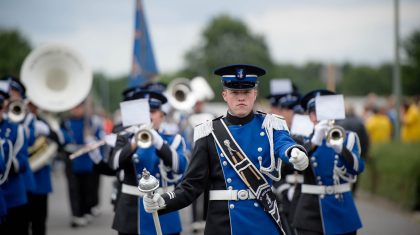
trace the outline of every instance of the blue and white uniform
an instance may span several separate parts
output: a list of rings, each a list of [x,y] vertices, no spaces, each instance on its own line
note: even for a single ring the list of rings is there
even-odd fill
[[[122,233],[137,234],[156,234],[153,219],[151,214],[145,212],[142,200],[142,195],[137,187],[143,169],[146,168],[151,174],[160,180],[160,187],[157,192],[162,193],[173,190],[175,184],[179,181],[187,166],[187,159],[185,156],[185,143],[183,139],[179,134],[175,135],[168,135],[159,133],[164,141],[164,143],[159,151],[153,145],[147,149],[137,148],[134,153],[129,150],[130,146],[129,142],[119,144],[118,141],[110,157],[109,162],[113,169],[120,171],[123,175],[123,179],[120,196],[117,201],[116,206],[115,215],[112,228]],[[178,212],[174,212],[159,217],[163,234],[181,233],[182,229],[179,214]]]
[[[353,198],[350,185],[356,180],[356,176],[364,171],[364,162],[360,157],[360,146],[357,134],[353,132],[347,132],[342,153],[338,154],[330,147],[328,147],[324,138],[322,145],[318,146],[315,150],[309,153],[310,161],[310,166],[304,172],[304,182],[302,186],[302,194],[299,200],[295,213],[294,226],[301,229],[319,232],[325,234],[341,234],[355,231],[362,227],[362,224],[357,211]]]
[[[255,198],[255,196],[244,183],[216,144],[212,132],[212,120],[196,127],[194,135],[195,143],[191,162],[183,180],[177,187],[174,192],[167,193],[162,195],[167,206],[159,211],[159,215],[180,209],[188,205],[204,191],[209,190],[210,200],[208,208],[205,234],[281,234],[278,225]],[[260,172],[265,172],[264,176],[269,185],[272,185],[272,179],[278,180],[276,172],[283,161],[288,164],[291,149],[297,147],[304,150],[301,146],[297,145],[290,136],[285,122],[277,116],[251,112],[247,117],[239,118],[228,114],[223,119],[232,135],[243,151]],[[269,135],[272,129],[272,145]]]

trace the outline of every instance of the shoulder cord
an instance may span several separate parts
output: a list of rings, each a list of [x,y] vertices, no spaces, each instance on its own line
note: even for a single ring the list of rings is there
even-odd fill
[[[270,149],[270,166],[268,167],[263,167],[262,163],[262,159],[258,159],[260,167],[260,172],[266,175],[270,178],[275,181],[279,181],[281,178],[281,167],[282,161],[279,157],[277,163],[277,167],[275,163],[274,151],[273,136],[273,130],[272,121],[274,121],[269,119],[276,118],[271,115],[267,114],[266,119],[268,118],[267,123],[265,119],[263,125],[265,128],[265,132],[266,132],[269,143]],[[277,176],[276,176],[272,173],[276,170],[278,174]]]
[[[0,185],[4,183],[8,177],[8,176],[11,166],[13,159],[13,153],[12,155],[13,146],[11,140],[7,140],[7,142],[9,145],[9,156],[7,160],[5,174],[4,174],[2,179],[0,176]],[[0,145],[2,155],[5,156],[4,151],[3,145],[1,143],[1,147]]]

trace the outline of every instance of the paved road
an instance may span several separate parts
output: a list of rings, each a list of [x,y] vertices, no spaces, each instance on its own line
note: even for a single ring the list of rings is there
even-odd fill
[[[54,173],[54,192],[49,199],[49,211],[48,234],[53,235],[73,235],[77,234],[90,235],[114,235],[118,233],[111,229],[113,215],[112,208],[109,202],[111,190],[111,184],[112,178],[108,177],[102,177],[101,198],[101,204],[102,214],[93,221],[89,226],[75,229],[70,228],[70,211],[67,193],[67,183],[64,176],[59,170]],[[388,202],[369,195],[364,193],[360,193],[357,198],[357,205],[365,227],[357,234],[366,235],[379,235],[397,234],[414,235],[420,233],[420,216],[416,219],[414,215],[402,211]],[[189,217],[188,210],[183,211],[184,222],[186,230],[183,234],[187,235],[191,234],[189,224]]]

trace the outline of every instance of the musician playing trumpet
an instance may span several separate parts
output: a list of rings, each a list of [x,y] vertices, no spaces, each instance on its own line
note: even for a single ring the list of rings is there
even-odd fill
[[[315,90],[310,92],[303,97],[301,102],[302,106],[308,113],[311,120],[315,124],[313,132],[306,141],[313,146],[308,154],[310,161],[309,167],[303,173],[304,177],[304,181],[301,188],[301,194],[295,212],[293,224],[299,234],[355,234],[362,226],[353,198],[351,190],[351,183],[355,182],[357,177],[364,169],[364,163],[360,156],[360,148],[359,139],[356,133],[348,131],[341,132],[341,128],[331,125],[331,122],[320,117],[321,116],[328,116],[320,110],[327,110],[328,113],[335,113],[332,111],[340,107],[344,115],[344,101],[328,103],[331,101],[335,101],[337,97],[342,97],[329,90]],[[318,102],[321,97],[324,102]]]
[[[128,89],[123,93],[124,101],[132,101],[140,99],[146,99],[150,109],[151,129],[143,126],[139,133],[125,135],[119,134],[114,148],[108,161],[112,168],[120,172],[118,175],[123,175],[121,190],[120,195],[116,204],[115,215],[112,228],[116,230],[121,234],[155,234],[155,227],[151,214],[145,212],[142,201],[143,194],[137,188],[139,178],[140,179],[142,171],[145,168],[160,181],[160,187],[156,190],[161,193],[173,190],[175,184],[181,177],[187,166],[187,160],[185,156],[185,143],[183,139],[179,134],[171,135],[164,133],[160,128],[165,118],[165,114],[161,108],[167,101],[166,97],[152,86],[147,89],[136,87]],[[174,212],[160,217],[160,222],[163,234],[177,234],[181,232],[181,224],[178,212]],[[150,147],[145,147],[138,143],[144,141],[151,141]],[[141,140],[141,132],[147,135],[146,140]]]

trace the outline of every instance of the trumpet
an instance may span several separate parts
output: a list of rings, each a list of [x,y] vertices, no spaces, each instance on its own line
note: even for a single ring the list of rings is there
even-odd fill
[[[140,148],[149,148],[152,144],[153,140],[153,136],[150,130],[146,129],[140,129],[140,130],[136,132],[135,137],[134,135],[136,145]]]
[[[24,101],[16,100],[17,101],[12,101],[8,106],[8,111],[7,115],[12,122],[18,123],[22,122],[25,118],[27,113],[27,109],[26,105]]]
[[[344,142],[346,135],[346,133],[343,127],[334,124],[334,120],[330,120],[329,123],[330,128],[327,133],[326,136],[326,141],[331,145],[341,144]]]

